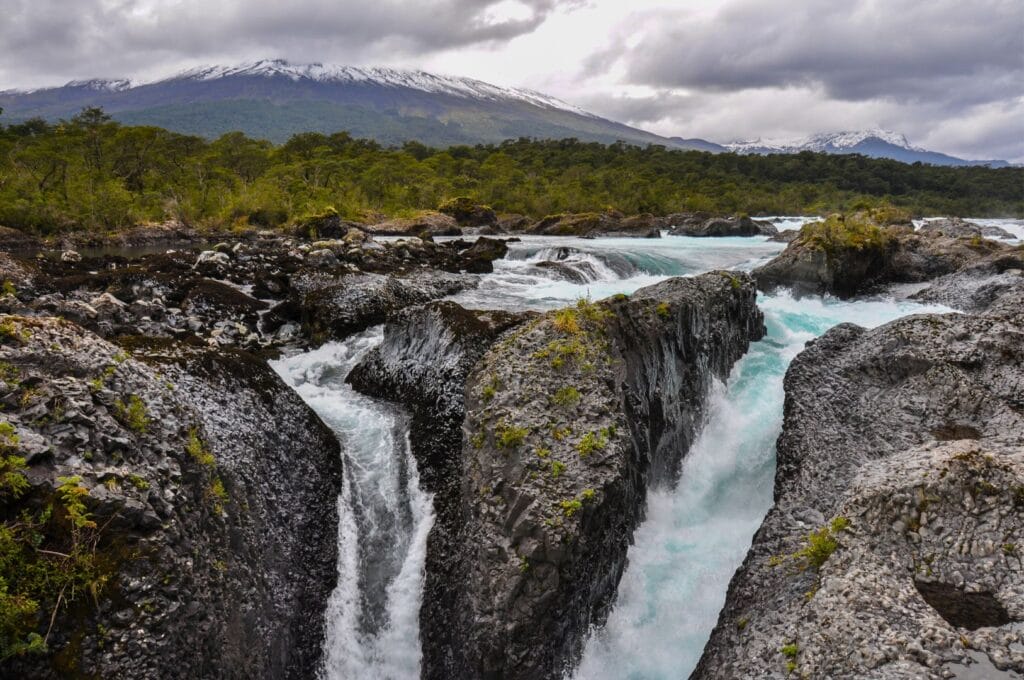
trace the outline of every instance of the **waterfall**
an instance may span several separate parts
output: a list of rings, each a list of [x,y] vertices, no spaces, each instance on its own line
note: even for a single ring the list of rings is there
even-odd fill
[[[313,351],[275,361],[271,364],[337,434],[342,444],[344,467],[343,491],[339,497],[338,560],[338,583],[327,604],[323,680],[401,680],[418,677],[420,661],[419,622],[427,536],[433,523],[432,498],[420,489],[418,471],[409,446],[407,415],[392,405],[359,394],[344,382],[345,376],[382,337],[381,326],[340,343],[329,343]]]

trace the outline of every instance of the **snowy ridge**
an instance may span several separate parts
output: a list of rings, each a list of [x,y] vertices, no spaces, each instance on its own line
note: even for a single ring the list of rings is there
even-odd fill
[[[922,149],[912,146],[903,134],[889,130],[875,128],[861,131],[845,131],[829,133],[821,133],[795,140],[765,140],[759,139],[729,143],[724,145],[728,150],[739,153],[794,153],[805,151],[824,152],[822,151],[851,149],[864,142],[873,138],[897,147],[913,151],[925,151]]]
[[[74,80],[67,83],[66,87],[72,87],[83,88],[93,90],[100,92],[117,92],[129,89],[134,85],[129,79],[89,79],[87,80]]]
[[[590,117],[595,117],[586,111],[553,97],[527,89],[501,87],[470,78],[438,75],[419,70],[408,70],[379,67],[357,67],[316,63],[302,64],[291,64],[283,59],[264,60],[232,66],[208,66],[191,69],[159,82],[182,80],[210,81],[228,77],[243,76],[268,77],[286,77],[294,81],[306,80],[323,83],[364,83],[413,89],[425,92],[496,101],[511,100],[520,101],[537,106],[563,110]]]

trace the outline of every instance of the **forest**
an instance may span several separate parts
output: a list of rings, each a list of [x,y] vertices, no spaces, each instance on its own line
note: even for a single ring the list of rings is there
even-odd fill
[[[332,208],[348,219],[370,221],[433,209],[448,198],[465,195],[502,213],[520,213],[536,218],[555,213],[614,209],[625,213],[699,211],[758,214],[819,214],[885,204],[902,207],[917,215],[1024,216],[1024,168],[941,167],[848,155],[801,154],[768,156],[723,154],[564,140],[516,139],[496,145],[456,146],[438,150],[413,141],[391,148],[344,133],[300,133],[279,146],[232,132],[212,141],[155,127],[120,125],[99,109],[89,107],[67,121],[49,123],[40,119],[0,126],[0,225],[45,235],[75,230],[108,232],[142,223],[175,220],[199,228],[274,228]]]

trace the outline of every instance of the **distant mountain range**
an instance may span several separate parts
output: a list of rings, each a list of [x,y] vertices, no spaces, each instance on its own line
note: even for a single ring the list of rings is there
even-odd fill
[[[136,84],[124,79],[72,81],[58,88],[0,91],[3,120],[18,121],[38,116],[50,120],[70,117],[86,106],[99,106],[125,124],[153,125],[210,138],[239,129],[248,135],[280,142],[299,132],[314,131],[328,133],[342,130],[392,146],[412,139],[433,146],[500,142],[512,138],[574,138],[605,143],[620,141],[639,145],[658,144],[671,148],[744,153],[793,153],[806,150],[863,155],[944,165],[1006,165],[1005,161],[970,161],[912,147],[902,135],[880,130],[817,136],[794,143],[743,142],[723,145],[701,139],[664,137],[595,115],[558,99],[532,90],[500,87],[469,78],[436,75],[422,71],[290,63],[282,60],[265,60],[240,65],[196,68],[159,81]]]
[[[909,163],[918,162],[935,165],[985,165],[993,167],[1003,167],[1009,165],[1005,160],[972,161],[912,146],[903,134],[883,129],[815,134],[806,138],[789,142],[781,141],[757,140],[731,143],[723,145],[728,151],[744,154],[759,154],[796,153],[807,151],[835,154],[858,154],[875,158],[887,158]]]

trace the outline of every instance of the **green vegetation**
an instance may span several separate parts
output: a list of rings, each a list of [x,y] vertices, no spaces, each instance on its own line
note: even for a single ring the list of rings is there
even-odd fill
[[[827,217],[824,221],[807,224],[801,229],[800,240],[810,245],[815,245],[830,254],[849,249],[864,250],[883,250],[891,239],[884,229],[884,218],[878,218],[878,211],[863,211],[846,215],[834,214]],[[907,214],[904,219],[909,220],[911,216]]]
[[[574,405],[580,401],[581,395],[579,391],[573,386],[559,388],[554,394],[551,399],[554,404],[561,406],[569,406]]]
[[[22,471],[27,466],[24,457],[17,455],[20,441],[15,429],[9,422],[0,422],[0,501],[11,499],[17,499],[27,489],[28,483]]]
[[[224,506],[229,497],[222,480],[220,477],[214,477],[208,490],[208,495],[212,502],[214,509],[218,514],[224,512]]]
[[[656,312],[658,316],[664,319],[670,318],[671,313],[671,309],[670,305],[666,302],[660,302],[656,307]]]
[[[499,378],[495,375],[492,374],[489,382],[485,384],[481,391],[481,397],[484,402],[490,402],[496,395],[498,390],[501,386]]]
[[[78,476],[57,478],[59,485],[52,494],[8,517],[0,526],[0,659],[45,652],[53,619],[61,609],[77,602],[86,594],[96,601],[115,569],[111,558],[99,550],[101,534],[85,503],[89,493]]]
[[[796,671],[797,667],[796,659],[799,653],[799,646],[795,643],[784,644],[780,649],[780,652],[787,660],[785,665],[787,673],[791,674]]]
[[[199,436],[196,428],[192,428],[189,432],[185,448],[187,453],[197,462],[206,467],[213,467],[215,463],[215,459],[213,455],[207,448]]]
[[[495,441],[498,447],[504,449],[513,449],[522,444],[528,433],[527,429],[501,422],[497,426],[495,433]]]
[[[144,433],[148,427],[149,421],[145,404],[139,396],[134,394],[129,396],[127,404],[120,399],[116,400],[114,404],[115,415],[128,427],[134,431],[140,433]]]
[[[794,558],[802,558],[805,562],[805,567],[810,567],[817,571],[821,568],[838,547],[836,535],[850,527],[849,519],[840,516],[833,519],[830,525],[821,528],[808,534],[805,540],[805,546],[794,554]]]
[[[584,435],[577,444],[576,448],[581,457],[585,457],[596,451],[601,450],[607,445],[607,435],[603,432],[589,432]]]
[[[113,121],[99,109],[86,109],[70,120],[52,124],[36,119],[0,128],[0,224],[44,235],[73,230],[110,231],[142,223],[174,219],[200,227],[276,227],[333,209],[343,218],[366,219],[372,214],[399,215],[442,206],[456,211],[460,205],[444,203],[455,197],[538,218],[549,214],[598,212],[610,207],[625,213],[664,214],[686,210],[758,214],[821,214],[890,204],[917,214],[1024,215],[1024,169],[911,165],[853,155],[802,154],[769,156],[718,154],[614,144],[585,143],[574,139],[543,141],[520,139],[497,144],[434,149],[412,141],[394,149],[344,133],[300,133],[279,146],[234,132],[212,141],[148,126],[124,126]]]
[[[556,460],[551,460],[551,475],[553,479],[557,479],[564,471],[566,467],[564,463]]]

